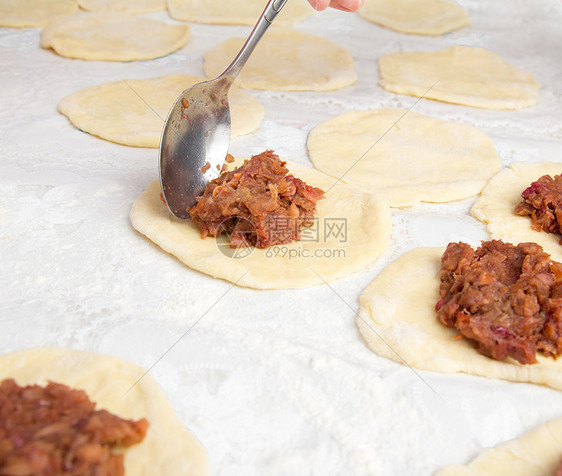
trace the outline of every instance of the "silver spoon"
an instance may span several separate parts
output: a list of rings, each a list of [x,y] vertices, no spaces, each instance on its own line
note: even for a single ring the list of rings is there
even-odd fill
[[[187,210],[196,204],[196,197],[202,195],[208,182],[217,176],[224,163],[229,147],[231,124],[228,94],[230,87],[265,32],[288,0],[270,0],[244,45],[230,66],[216,79],[197,84],[182,93],[171,108],[162,132],[159,154],[161,189],[168,208],[177,217],[186,219],[189,215]]]

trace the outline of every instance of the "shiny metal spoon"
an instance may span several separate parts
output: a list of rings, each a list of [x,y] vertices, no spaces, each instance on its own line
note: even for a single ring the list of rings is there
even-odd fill
[[[250,56],[258,42],[288,0],[270,0],[244,45],[230,66],[216,79],[197,84],[182,93],[171,108],[162,132],[159,154],[161,189],[169,210],[180,219],[189,217],[187,210],[196,204],[196,197],[202,195],[208,182],[217,176],[224,163],[229,147],[231,123],[228,94],[231,85]]]

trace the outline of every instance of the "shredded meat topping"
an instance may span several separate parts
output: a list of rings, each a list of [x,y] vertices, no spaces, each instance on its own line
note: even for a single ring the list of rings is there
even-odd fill
[[[449,327],[455,327],[461,335],[473,341],[477,350],[484,355],[500,360],[509,356],[524,364],[536,363],[536,352],[541,351],[544,355],[556,357],[562,352],[562,264],[555,262],[536,243],[522,243],[516,246],[499,240],[484,242],[476,251],[464,243],[450,243],[442,257],[440,300],[436,303],[437,316],[440,322]]]
[[[146,419],[135,421],[125,420],[104,410],[95,410],[95,403],[91,402],[85,392],[73,389],[61,384],[50,382],[44,387],[37,385],[19,387],[13,379],[6,379],[0,383],[0,475],[21,476],[124,476],[123,455],[111,452],[115,447],[127,447],[140,442],[145,436],[148,426]]]
[[[521,195],[523,199],[515,208],[515,213],[522,216],[530,216],[531,220],[531,228],[537,231],[545,231],[551,233],[561,233],[562,213],[562,175],[555,175],[554,178],[549,175],[545,175],[540,178],[523,191]]]
[[[313,225],[317,201],[322,198],[324,193],[321,189],[312,187],[290,174],[283,161],[270,150],[246,160],[242,166],[232,171],[223,173],[208,184],[204,193],[198,200],[197,204],[189,210],[192,221],[200,227],[202,239],[208,236],[217,236],[224,231],[229,234],[231,247],[235,248],[253,245],[259,248],[288,243],[300,239],[302,226],[308,227]]]

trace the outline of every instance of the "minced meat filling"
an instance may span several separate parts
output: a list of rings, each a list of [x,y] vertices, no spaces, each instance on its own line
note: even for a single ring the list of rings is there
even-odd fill
[[[536,363],[536,351],[548,356],[557,357],[562,350],[562,264],[555,262],[536,243],[522,243],[517,246],[497,240],[485,242],[476,250],[464,243],[450,243],[442,257],[440,300],[436,303],[437,316],[440,322],[449,327],[455,327],[461,335],[471,340],[480,353],[499,360],[510,356],[522,364]]]
[[[198,198],[197,204],[189,210],[192,221],[200,227],[202,238],[218,235],[224,231],[229,234],[230,246],[235,248],[253,245],[259,248],[289,243],[300,239],[302,226],[308,227],[313,225],[317,201],[323,197],[324,193],[321,189],[312,187],[290,174],[284,162],[270,150],[246,160],[242,166],[232,171],[223,173],[217,178],[208,183],[204,194]]]
[[[0,383],[0,475],[21,476],[124,476],[123,455],[111,453],[115,447],[127,447],[142,441],[148,428],[146,419],[135,421],[124,420],[104,410],[95,410],[95,403],[91,402],[85,392],[73,389],[61,384],[50,382],[44,387],[37,385],[19,387],[13,379],[6,379]]]
[[[536,231],[544,231],[552,233],[561,233],[562,215],[562,175],[556,175],[553,177],[546,175],[539,178],[523,191],[521,195],[523,199],[515,208],[515,214],[523,216],[530,216],[531,220],[531,227]]]

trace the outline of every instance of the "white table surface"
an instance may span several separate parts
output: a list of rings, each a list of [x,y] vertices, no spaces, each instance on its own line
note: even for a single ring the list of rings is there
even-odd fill
[[[467,214],[473,200],[437,205],[427,204],[393,212],[393,238],[390,250],[372,267],[329,285],[297,290],[261,291],[241,288],[190,270],[137,233],[130,225],[128,215],[132,202],[157,175],[157,150],[120,146],[78,131],[55,108],[61,98],[80,89],[111,81],[152,77],[170,73],[202,74],[202,53],[230,36],[245,36],[250,28],[193,24],[190,42],[176,53],[157,60],[125,63],[91,62],[63,58],[39,47],[40,29],[0,29],[0,352],[35,346],[62,346],[119,356],[150,369],[183,420],[207,450],[213,474],[223,476],[296,475],[429,475],[445,464],[465,463],[485,448],[508,440],[562,413],[561,393],[541,386],[505,382],[470,376],[418,372],[377,356],[368,349],[354,326],[359,294],[386,264],[414,246],[443,246],[454,239],[485,240],[485,228]],[[336,41],[353,52],[358,74],[356,85],[331,93],[282,93],[251,91],[266,107],[261,130],[232,142],[233,155],[248,156],[272,147],[281,157],[309,164],[305,145],[307,134],[315,124],[348,110],[390,107],[410,108],[416,99],[387,93],[378,86],[377,58],[388,52],[442,49],[454,44],[485,47],[512,64],[532,72],[542,85],[537,106],[517,111],[491,111],[422,100],[412,110],[480,128],[492,138],[504,166],[514,161],[562,161],[562,4],[557,0],[458,0],[470,12],[471,27],[440,37],[405,35],[376,26],[353,14],[325,10],[295,27]],[[151,17],[170,21],[164,11]]]

